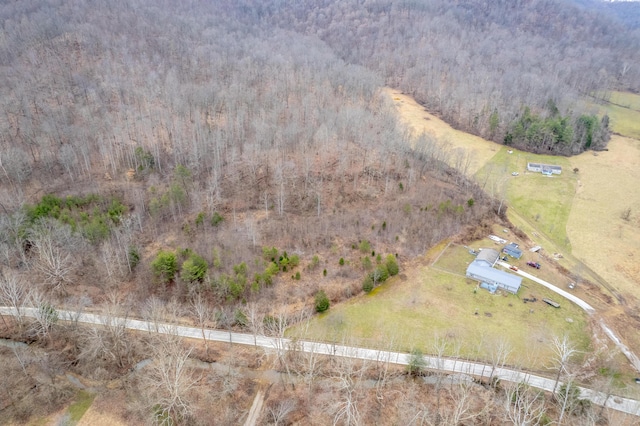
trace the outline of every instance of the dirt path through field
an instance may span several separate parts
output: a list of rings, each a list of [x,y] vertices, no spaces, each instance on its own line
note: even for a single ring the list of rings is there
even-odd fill
[[[248,416],[243,426],[255,426],[256,423],[261,413],[264,400],[264,392],[259,389],[255,397]]]

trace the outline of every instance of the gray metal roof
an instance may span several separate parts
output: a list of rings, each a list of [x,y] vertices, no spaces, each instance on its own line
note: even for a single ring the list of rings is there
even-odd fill
[[[505,246],[504,245],[503,252],[504,252],[512,256],[513,257],[519,258],[521,257],[523,252],[522,251],[515,243],[511,243]]]
[[[489,267],[483,262],[478,262],[474,261],[468,266],[466,274],[467,276],[476,280],[491,283],[495,283],[506,290],[516,293],[520,287],[522,282],[522,278],[518,276],[496,269]]]
[[[527,166],[529,169],[529,167],[538,168],[548,168],[554,170],[562,170],[562,167],[557,165],[550,165],[546,164],[529,162]]]
[[[499,252],[493,249],[486,249],[486,248],[481,250],[478,254],[476,258],[476,260],[482,260],[487,262],[491,265],[489,266],[494,266],[499,256]]]

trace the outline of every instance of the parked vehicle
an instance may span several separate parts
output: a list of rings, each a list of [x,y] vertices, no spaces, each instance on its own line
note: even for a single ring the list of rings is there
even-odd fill
[[[518,267],[516,266],[510,266],[509,269],[516,271],[518,271]]]
[[[537,269],[540,269],[540,265],[541,266],[538,262],[528,261],[527,264],[528,265]]]
[[[517,172],[512,172],[512,176],[517,176],[520,174]]]

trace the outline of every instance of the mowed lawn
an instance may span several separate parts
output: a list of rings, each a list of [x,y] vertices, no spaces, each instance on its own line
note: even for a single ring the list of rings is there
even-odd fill
[[[570,250],[570,240],[567,235],[566,227],[576,191],[578,178],[567,158],[533,154],[510,149],[504,146],[476,175],[476,181],[485,187],[486,191],[499,199],[504,199],[510,208],[516,211],[530,222],[538,231],[543,233],[556,244],[566,250]],[[545,176],[540,173],[526,172],[527,162],[550,164],[562,166],[563,170],[562,175]],[[519,176],[512,176],[512,172],[518,172]]]
[[[578,308],[561,299],[542,287],[525,279],[519,295],[504,294],[494,295],[485,290],[477,288],[477,282],[468,280],[464,276],[467,264],[474,259],[464,247],[451,245],[432,267],[425,265],[418,266],[390,280],[370,294],[360,296],[340,305],[331,307],[327,313],[313,318],[303,333],[302,327],[293,328],[290,335],[304,338],[401,351],[409,351],[417,347],[425,353],[433,353],[433,343],[437,336],[448,341],[448,355],[458,354],[465,358],[486,360],[493,349],[504,339],[512,349],[508,363],[544,372],[552,353],[550,345],[554,336],[568,335],[585,352],[589,351],[590,341],[586,315]],[[540,300],[545,297],[554,299],[562,305],[560,309],[551,308]],[[520,297],[537,296],[538,302],[524,304]]]

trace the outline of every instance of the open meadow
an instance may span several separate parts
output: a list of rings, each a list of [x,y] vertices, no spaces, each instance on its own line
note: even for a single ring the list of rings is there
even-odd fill
[[[564,250],[570,249],[570,242],[566,232],[566,225],[571,209],[572,201],[576,191],[576,185],[577,179],[571,171],[570,163],[567,158],[539,155],[512,150],[506,147],[502,147],[499,152],[486,163],[476,174],[476,180],[485,186],[485,190],[498,199],[506,199],[510,209],[514,210],[534,223],[537,230],[544,233]],[[545,176],[539,173],[527,172],[527,162],[541,163],[558,165],[563,167],[562,175]],[[518,176],[513,176],[512,172],[517,172]]]
[[[640,348],[640,335],[636,323],[630,323],[627,315],[638,313],[640,292],[640,192],[637,188],[640,181],[640,141],[619,136],[613,136],[609,146],[609,151],[600,153],[596,156],[591,153],[586,153],[571,159],[574,166],[580,168],[578,188],[567,224],[567,232],[571,241],[573,255],[586,263],[625,298],[624,313],[617,314],[618,331],[630,347]]]

